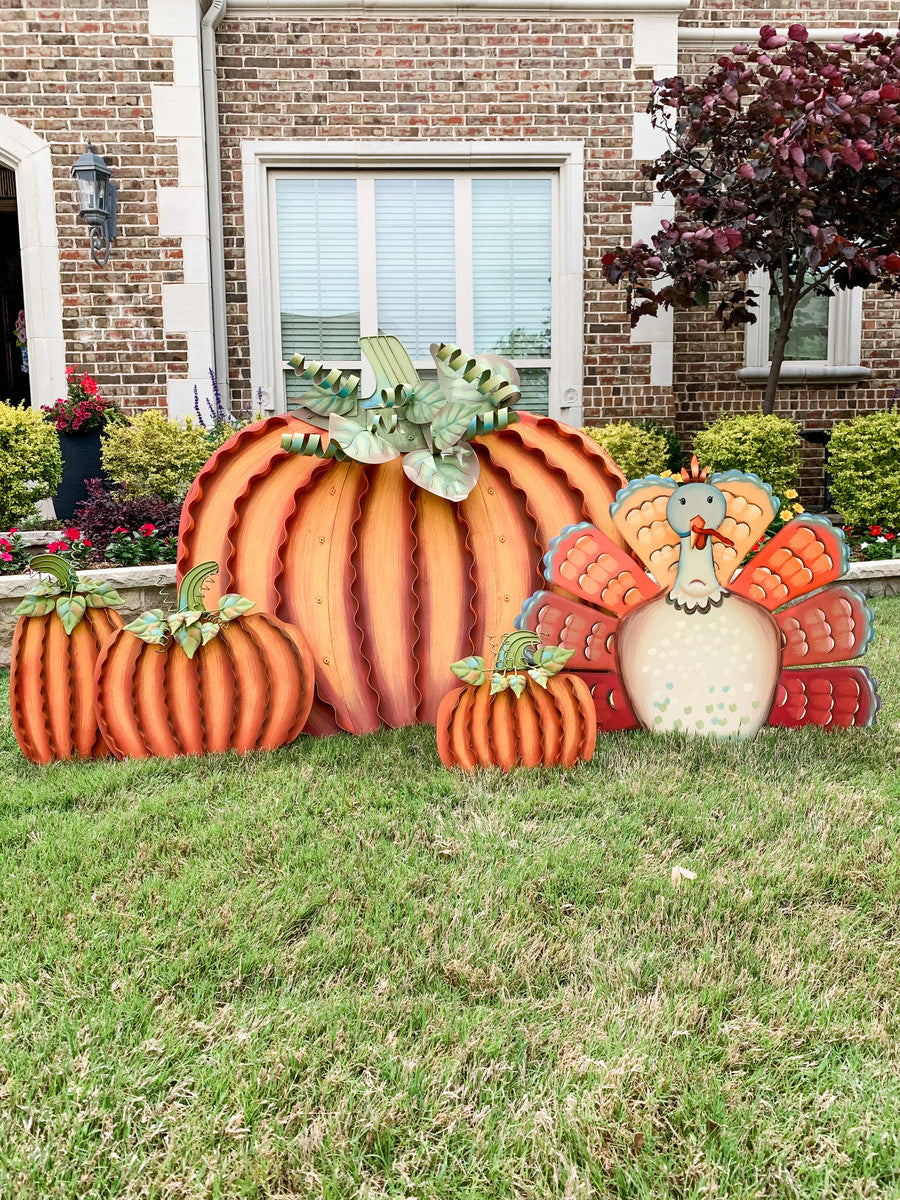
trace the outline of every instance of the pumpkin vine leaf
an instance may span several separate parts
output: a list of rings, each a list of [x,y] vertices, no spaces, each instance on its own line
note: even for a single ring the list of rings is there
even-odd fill
[[[463,500],[475,486],[479,473],[477,457],[465,443],[476,437],[503,430],[518,418],[514,408],[520,397],[514,364],[493,355],[472,355],[449,343],[435,343],[430,348],[437,372],[437,380],[423,380],[397,337],[379,336],[360,338],[361,350],[373,368],[376,388],[370,397],[359,398],[359,380],[296,355],[290,360],[297,374],[312,387],[291,407],[299,408],[313,424],[326,425],[328,436],[309,434],[283,434],[282,446],[288,453],[372,464],[384,463],[402,455],[404,471],[419,488],[455,502]]]
[[[45,616],[55,611],[61,620],[65,633],[69,636],[80,622],[88,608],[116,608],[124,602],[112,586],[103,582],[81,578],[68,561],[59,555],[49,553],[32,557],[29,569],[49,574],[52,580],[41,580],[32,587],[14,611],[15,616]]]

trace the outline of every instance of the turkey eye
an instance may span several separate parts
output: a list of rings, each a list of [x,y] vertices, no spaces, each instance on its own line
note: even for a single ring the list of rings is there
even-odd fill
[[[707,503],[711,503],[713,502],[713,498],[712,496],[708,496],[707,499]]]
[[[681,499],[680,497],[680,502],[683,506],[686,502],[686,499],[682,497]]]

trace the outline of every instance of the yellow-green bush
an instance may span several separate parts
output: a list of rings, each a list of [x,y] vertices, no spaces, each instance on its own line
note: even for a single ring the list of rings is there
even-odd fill
[[[104,469],[112,481],[121,484],[127,498],[156,497],[167,502],[176,502],[183,499],[194,478],[211,454],[210,442],[203,428],[188,421],[184,423],[168,419],[159,409],[150,409],[125,423],[108,428],[103,438],[102,455]]]
[[[777,496],[784,497],[786,490],[796,485],[800,459],[800,440],[798,427],[792,420],[772,414],[750,413],[722,417],[699,431],[694,437],[694,451],[701,465],[716,471],[737,470],[756,474],[772,487]]]
[[[9,526],[32,515],[36,501],[53,495],[60,482],[62,466],[58,434],[37,409],[0,403],[0,519],[0,529],[7,530]]]
[[[651,474],[659,474],[669,468],[670,448],[669,441],[664,430],[658,427],[622,421],[596,426],[585,427],[583,431],[591,437],[607,451],[628,479],[635,479]]]
[[[893,529],[900,528],[900,411],[893,409],[861,416],[835,425],[829,443],[828,467],[832,477],[831,491],[837,508],[848,525],[864,525],[881,524]]]

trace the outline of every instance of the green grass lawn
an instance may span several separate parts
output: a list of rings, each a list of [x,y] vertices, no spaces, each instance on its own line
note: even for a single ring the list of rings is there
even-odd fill
[[[594,762],[575,770],[464,777],[441,769],[430,728],[298,743],[271,755],[33,768],[18,754],[5,708],[0,719],[0,1190],[3,1200],[70,1198],[505,1197],[900,1197],[900,777],[900,599],[877,602],[878,632],[869,659],[885,697],[877,728],[846,733],[766,731],[751,745],[628,734],[600,738]],[[697,874],[673,884],[674,866]]]

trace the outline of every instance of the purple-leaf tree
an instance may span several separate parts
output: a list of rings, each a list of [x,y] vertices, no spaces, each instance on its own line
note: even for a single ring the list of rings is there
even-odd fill
[[[610,283],[626,282],[632,324],[664,307],[684,309],[716,301],[716,311],[726,330],[754,321],[755,294],[747,285],[752,270],[766,272],[779,319],[762,409],[771,414],[796,306],[810,293],[832,295],[835,288],[872,287],[900,293],[900,36],[848,33],[841,43],[815,44],[803,26],[795,23],[784,37],[769,25],[761,28],[758,49],[739,44],[698,84],[675,77],[656,82],[648,108],[655,126],[667,130],[671,148],[643,168],[645,175],[676,199],[676,213],[650,240],[604,254],[601,267]]]

